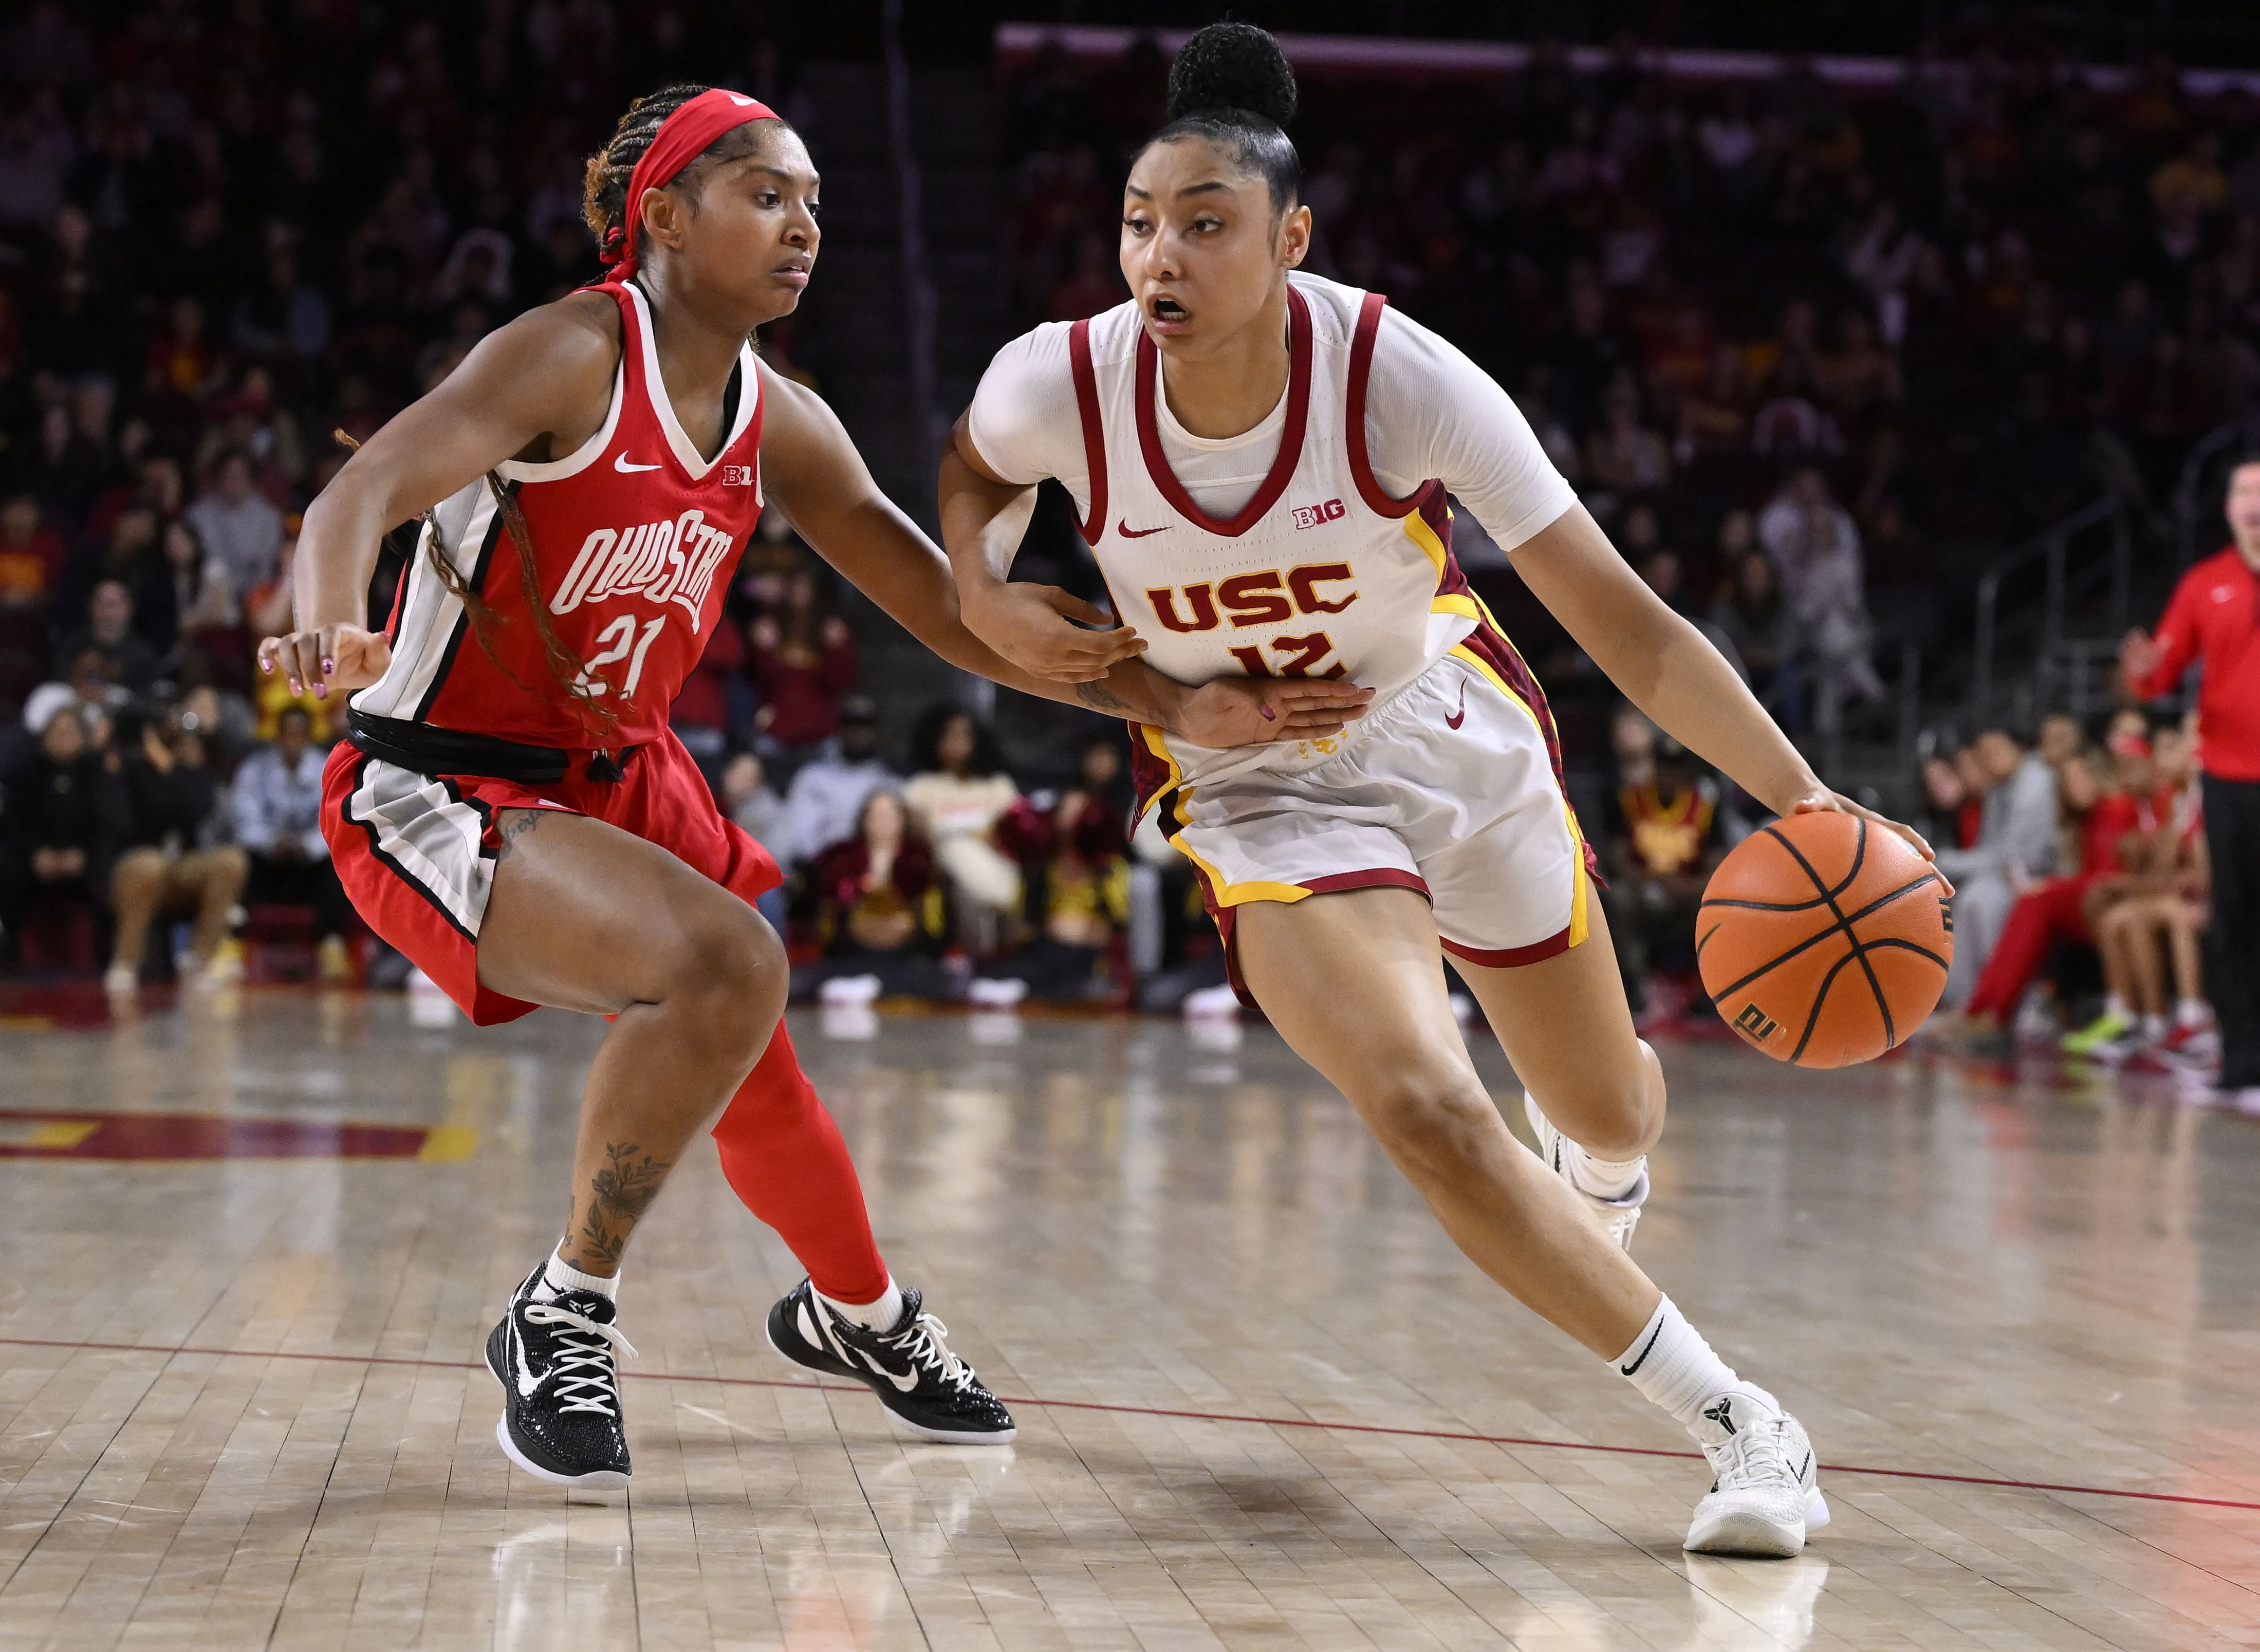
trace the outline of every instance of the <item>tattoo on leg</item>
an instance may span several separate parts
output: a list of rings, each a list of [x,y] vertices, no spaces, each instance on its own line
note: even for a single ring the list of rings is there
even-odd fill
[[[497,852],[497,862],[509,858],[519,840],[533,832],[540,821],[544,811],[534,809],[519,809],[508,812],[498,831],[499,842]]]
[[[1095,710],[1113,714],[1126,714],[1130,709],[1126,703],[1115,694],[1101,680],[1078,683],[1076,688],[1077,697]]]
[[[617,1267],[632,1229],[654,1199],[673,1164],[641,1151],[637,1143],[607,1143],[605,1166],[592,1176],[589,1199],[579,1226],[579,1247],[583,1257]]]

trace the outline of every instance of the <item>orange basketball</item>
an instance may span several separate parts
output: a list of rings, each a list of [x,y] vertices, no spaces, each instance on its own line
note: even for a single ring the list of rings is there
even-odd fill
[[[1872,1059],[1906,1040],[1936,1006],[1954,950],[1950,914],[1936,871],[1896,833],[1849,814],[1825,812],[1785,817],[1756,832],[1725,857],[1706,889],[1696,926],[1702,981],[1723,1019],[1754,1047],[1780,1060],[1815,1068],[1834,1068]]]

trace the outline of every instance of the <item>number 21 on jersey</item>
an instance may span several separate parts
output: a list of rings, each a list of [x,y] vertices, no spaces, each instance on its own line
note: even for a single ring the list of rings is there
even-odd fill
[[[628,670],[619,690],[624,697],[633,697],[640,678],[648,650],[667,623],[668,616],[663,613],[639,624],[632,615],[622,615],[609,622],[595,639],[598,650],[588,658],[577,681],[590,696],[602,696],[611,691],[610,681],[597,673],[599,668],[628,660]]]

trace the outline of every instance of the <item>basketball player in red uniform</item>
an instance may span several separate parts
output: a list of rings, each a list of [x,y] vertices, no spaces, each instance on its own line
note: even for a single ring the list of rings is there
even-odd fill
[[[547,1005],[616,1017],[585,1083],[565,1237],[526,1277],[486,1347],[507,1398],[497,1437],[511,1459],[545,1480],[624,1485],[630,1468],[615,1369],[618,1271],[633,1230],[698,1129],[712,1119],[725,1173],[744,1203],[783,1235],[810,1276],[770,1312],[769,1337],[790,1359],[870,1386],[902,1425],[926,1437],[977,1444],[1010,1440],[1012,1419],[943,1342],[944,1327],[892,1278],[874,1241],[854,1167],[782,1027],[787,960],[751,901],[781,880],[769,855],[717,810],[704,781],[667,725],[669,704],[722,617],[723,594],[767,495],[831,562],[946,659],[1019,689],[1069,700],[1077,690],[1012,668],[963,629],[945,560],[878,490],[835,419],[812,393],[763,371],[749,344],[755,327],[793,310],[816,259],[818,179],[798,136],[755,100],[725,90],[677,86],[638,101],[587,173],[586,207],[612,276],[497,329],[444,383],[375,434],[308,511],[297,561],[295,632],[261,643],[261,669],[348,700],[348,733],[326,766],[324,829],[357,910],[483,1026]],[[1220,745],[1340,729],[1364,697],[1339,685],[1237,685],[1189,693],[1127,658],[1084,673],[1160,724]],[[384,633],[369,629],[364,598],[383,533],[421,515],[420,542]]]
[[[1030,669],[1075,671],[1143,639],[1152,664],[1183,683],[1310,675],[1373,687],[1372,709],[1345,733],[1220,752],[1145,726],[1133,729],[1141,798],[1197,870],[1236,976],[1286,1040],[1349,1099],[1470,1259],[1528,1306],[1613,1365],[1700,1442],[1715,1475],[1683,1539],[1695,1551],[1792,1556],[1827,1515],[1807,1436],[1770,1392],[1738,1377],[1627,1255],[1666,1104],[1660,1065],[1634,1030],[1541,690],[1455,565],[1447,492],[1482,523],[1584,649],[1656,720],[1783,812],[1863,811],[1824,786],[1717,652],[1628,570],[1497,385],[1450,345],[1368,294],[1298,270],[1312,232],[1291,140],[1294,78],[1275,40],[1250,25],[1215,24],[1191,37],[1170,71],[1169,121],[1135,159],[1125,187],[1119,261],[1132,298],[1089,320],[1042,325],[998,354],[941,466],[942,522],[974,629]],[[1073,494],[1121,621],[1109,632],[1075,630],[1004,576],[1017,548],[1029,488],[1048,476]],[[1444,990],[1448,951],[1520,1076],[1542,1160],[1518,1147],[1472,1065]]]

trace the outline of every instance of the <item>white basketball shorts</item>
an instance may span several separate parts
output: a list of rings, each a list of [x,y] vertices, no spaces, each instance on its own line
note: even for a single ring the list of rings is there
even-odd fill
[[[1297,902],[1329,892],[1377,886],[1408,887],[1428,898],[1443,948],[1471,964],[1501,968],[1536,962],[1578,944],[1585,937],[1593,869],[1562,785],[1546,704],[1518,658],[1484,628],[1349,728],[1337,753],[1308,768],[1261,769],[1173,792],[1161,801],[1170,841],[1191,860],[1230,954],[1235,909],[1252,902]]]

